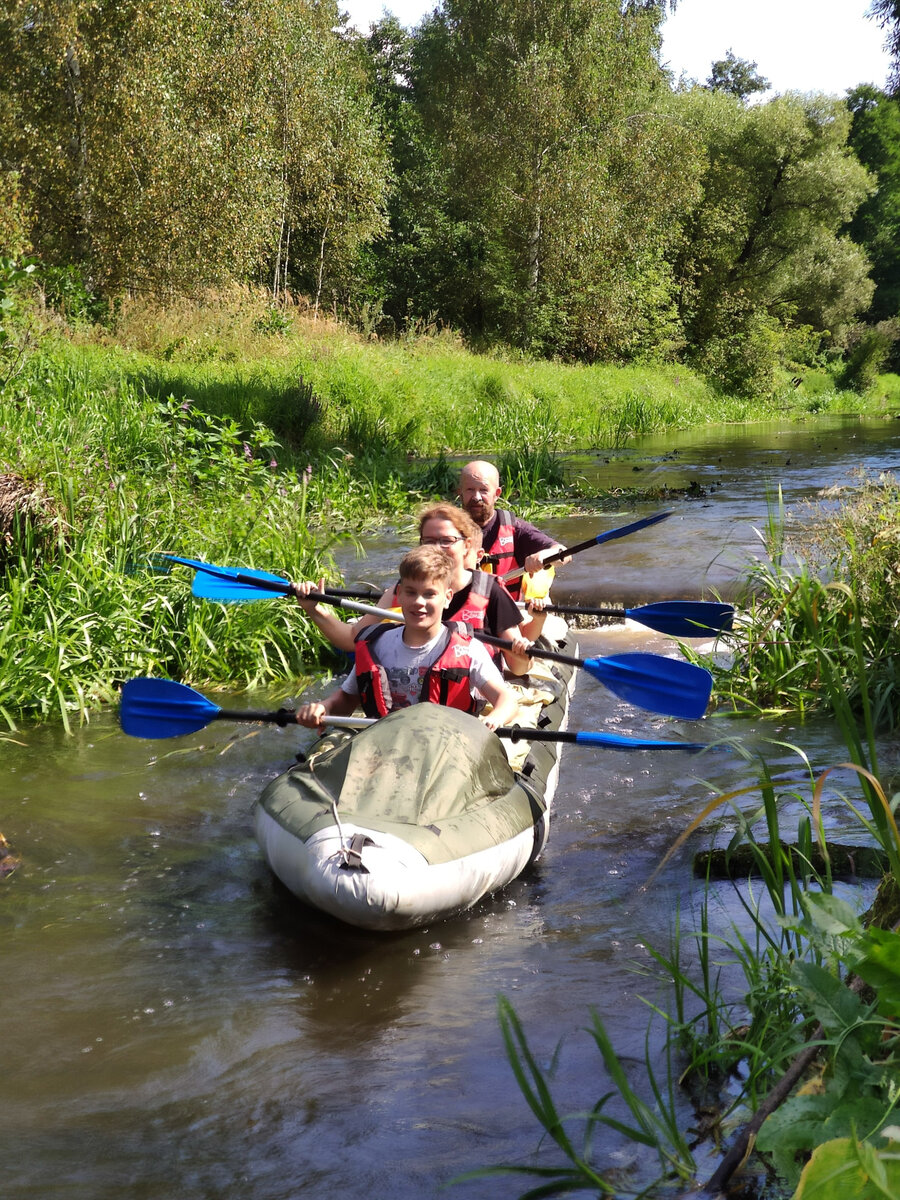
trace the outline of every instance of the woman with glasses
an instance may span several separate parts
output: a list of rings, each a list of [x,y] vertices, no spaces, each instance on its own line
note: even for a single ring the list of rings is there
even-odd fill
[[[499,652],[510,674],[516,676],[526,675],[533,665],[526,648],[540,633],[544,615],[523,615],[497,576],[476,570],[482,540],[480,530],[467,512],[451,504],[438,504],[425,509],[419,517],[419,544],[436,546],[451,560],[452,570],[450,584],[453,594],[444,615],[444,620],[460,620],[491,635],[513,641],[513,649]],[[305,594],[324,585],[303,583],[292,585],[298,601],[324,635],[339,649],[353,651],[355,635],[362,629],[379,621],[377,617],[365,616],[352,625],[341,620],[332,612],[305,598]],[[385,590],[378,607],[394,607],[395,587]]]

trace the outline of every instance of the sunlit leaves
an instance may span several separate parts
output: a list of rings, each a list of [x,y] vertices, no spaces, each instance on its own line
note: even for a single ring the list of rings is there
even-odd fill
[[[14,4],[0,21],[0,53],[6,69],[0,85],[0,112],[11,116],[0,131],[2,157],[20,168],[24,194],[33,211],[35,247],[48,262],[81,265],[92,289],[110,295],[125,289],[192,292],[221,279],[264,277],[274,267],[280,283],[296,282],[290,263],[313,278],[345,279],[356,247],[379,230],[385,168],[351,48],[338,35],[337,5],[253,0],[237,9],[207,0],[101,3],[96,0],[50,0],[39,7]]]
[[[845,105],[824,96],[787,94],[762,105],[746,107],[733,97],[696,88],[675,98],[674,113],[701,137],[708,157],[701,198],[688,223],[689,236],[680,260],[681,311],[695,355],[729,387],[759,386],[752,364],[776,361],[777,344],[767,347],[762,332],[768,323],[775,333],[786,316],[823,333],[833,333],[868,305],[872,291],[867,261],[859,249],[838,235],[873,185],[869,177],[847,146],[849,122]]]
[[[532,349],[561,351],[586,357],[624,355],[677,341],[671,274],[665,258],[678,238],[677,208],[691,193],[698,163],[684,130],[654,114],[653,93],[663,82],[655,57],[658,15],[608,2],[563,5],[547,0],[524,6],[507,0],[488,9],[465,0],[454,0],[420,26],[411,51],[411,92],[423,127],[418,140],[434,154],[434,198],[443,205],[440,214],[418,207],[422,218],[414,237],[439,244],[454,275],[450,303],[469,329],[502,335]]]

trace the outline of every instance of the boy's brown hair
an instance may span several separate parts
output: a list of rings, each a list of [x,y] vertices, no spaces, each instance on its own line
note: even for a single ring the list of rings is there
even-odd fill
[[[400,580],[408,579],[419,582],[432,581],[449,588],[453,565],[450,559],[436,546],[423,545],[415,547],[405,554],[399,565]]]

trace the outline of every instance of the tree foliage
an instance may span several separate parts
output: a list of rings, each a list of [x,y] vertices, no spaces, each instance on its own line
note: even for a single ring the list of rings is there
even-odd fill
[[[676,112],[703,139],[708,158],[701,201],[690,215],[686,248],[679,261],[681,314],[695,358],[727,387],[761,387],[776,358],[780,329],[793,323],[838,336],[868,304],[873,293],[865,253],[840,231],[872,189],[871,179],[847,146],[849,115],[842,102],[822,96],[788,94],[749,109],[732,96],[696,89],[674,98]]]
[[[892,92],[896,94],[900,88],[900,0],[871,0],[869,11],[869,15],[879,23],[886,35],[886,47],[891,55],[892,63],[891,77],[889,82]]]
[[[456,255],[454,312],[468,330],[506,338],[528,348],[590,357],[629,354],[640,346],[657,349],[678,337],[666,256],[678,234],[677,208],[693,189],[697,169],[689,137],[654,112],[654,94],[664,86],[656,56],[659,13],[639,7],[625,11],[613,0],[536,0],[526,5],[506,0],[488,9],[473,0],[450,0],[417,30],[410,62],[410,92],[421,124],[417,144],[428,146],[432,181],[447,203],[438,214],[419,212],[415,230],[423,242],[443,241],[445,255]]]
[[[893,98],[871,85],[863,85],[849,92],[847,101],[852,117],[849,142],[859,159],[875,176],[877,188],[861,205],[848,225],[849,236],[865,250],[871,262],[875,291],[871,308],[871,317],[875,322],[891,319],[900,314],[900,99]]]
[[[711,91],[723,91],[743,101],[753,94],[767,91],[770,86],[769,81],[759,74],[756,62],[738,58],[730,48],[724,58],[713,63],[706,85]]]
[[[379,229],[378,210],[384,187],[384,162],[350,48],[336,35],[337,9],[333,1],[287,6],[277,0],[246,0],[240,7],[203,0],[116,0],[45,0],[40,4],[11,0],[0,19],[0,55],[6,67],[0,86],[0,107],[9,117],[0,131],[0,157],[20,172],[23,193],[34,217],[33,245],[49,263],[81,265],[94,289],[108,295],[124,288],[192,290],[223,278],[263,274],[275,258],[279,282],[290,276],[292,234],[297,270],[322,280],[326,246],[339,275],[347,248]]]
[[[152,0],[6,0],[0,20],[0,237],[9,256],[32,250],[41,258],[43,287],[92,316],[125,290],[187,295],[219,281],[265,282],[276,299],[288,291],[305,292],[312,305],[453,325],[474,338],[587,361],[687,356],[727,387],[766,388],[788,332],[844,344],[871,366],[896,312],[895,102],[861,89],[852,101],[852,146],[879,179],[879,193],[853,218],[869,191],[866,174],[847,147],[848,109],[821,97],[784,96],[752,107],[743,101],[766,86],[755,66],[729,53],[712,68],[708,86],[675,92],[660,60],[664,0],[445,0],[412,32],[386,16],[363,38],[343,28],[336,0]],[[849,332],[870,301],[863,246],[876,262],[878,338]]]

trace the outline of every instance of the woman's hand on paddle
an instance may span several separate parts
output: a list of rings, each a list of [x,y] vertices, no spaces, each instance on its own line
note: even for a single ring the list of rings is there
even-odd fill
[[[307,599],[310,592],[325,592],[327,585],[326,581],[323,577],[316,584],[309,581],[295,582],[290,583],[290,594],[294,596],[306,613],[311,614],[322,611],[318,606],[318,602]]]
[[[325,704],[319,701],[303,704],[296,712],[295,721],[300,725],[323,732],[325,727],[323,721],[328,712]]]

